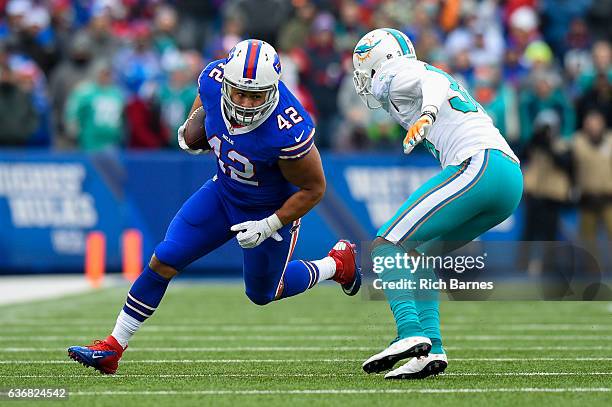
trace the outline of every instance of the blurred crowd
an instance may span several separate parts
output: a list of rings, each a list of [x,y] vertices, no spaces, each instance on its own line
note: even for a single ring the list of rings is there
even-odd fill
[[[526,237],[552,241],[558,230],[558,213],[567,203],[581,203],[581,232],[590,237],[602,222],[612,234],[612,15],[612,0],[167,0],[0,0],[0,146],[32,146],[93,151],[111,148],[176,148],[176,130],[183,122],[197,92],[197,76],[208,61],[222,57],[241,39],[258,38],[272,43],[281,55],[284,80],[316,120],[319,148],[342,151],[396,148],[405,133],[382,111],[369,111],[356,96],[352,83],[352,50],[360,37],[375,27],[398,27],[412,39],[419,58],[454,75],[486,109],[497,126],[524,161],[528,217],[538,230],[526,230]]]

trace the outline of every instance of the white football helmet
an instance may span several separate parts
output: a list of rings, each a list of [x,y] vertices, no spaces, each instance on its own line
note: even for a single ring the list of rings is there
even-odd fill
[[[225,63],[222,85],[222,104],[226,115],[240,125],[247,126],[259,121],[270,109],[274,108],[279,98],[278,87],[281,71],[280,59],[274,48],[269,44],[261,40],[249,39],[240,42],[230,51]],[[266,91],[265,101],[262,105],[255,107],[244,107],[231,101],[231,88],[252,92]]]
[[[373,109],[380,108],[381,104],[376,100],[372,94],[371,82],[375,73],[385,61],[396,57],[405,56],[416,59],[416,54],[413,45],[408,37],[398,30],[390,28],[383,28],[373,30],[361,38],[354,49],[353,56],[354,75],[353,77],[355,89],[368,108]]]

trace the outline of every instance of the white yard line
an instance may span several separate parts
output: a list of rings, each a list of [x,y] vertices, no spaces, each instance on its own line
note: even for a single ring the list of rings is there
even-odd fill
[[[274,341],[286,340],[290,341],[295,340],[313,340],[317,341],[324,340],[372,340],[373,335],[226,335],[208,335],[204,334],[198,335],[163,335],[158,336],[155,331],[147,330],[143,328],[139,333],[138,340],[191,340],[198,341],[251,340]],[[445,335],[443,330],[444,341],[453,341],[457,340],[466,341],[549,341],[557,340],[566,342],[571,340],[580,341],[603,341],[612,340],[612,335],[517,335],[513,334],[499,335]],[[13,333],[13,335],[4,335],[0,334],[0,341],[16,341],[47,340],[45,338],[56,338],[51,340],[60,340],[64,338],[68,340],[72,340],[86,337],[82,334],[76,335],[40,335],[32,336],[28,335],[20,336],[16,335],[8,328],[2,328],[3,333]],[[63,328],[56,331],[60,332],[73,331],[75,330]],[[32,332],[32,330],[28,330],[23,333]],[[87,337],[86,341],[93,338]]]
[[[151,364],[160,363],[183,363],[187,364],[212,363],[310,363],[315,363],[362,362],[362,359],[339,358],[330,358],[328,359],[151,359],[135,360],[131,359],[123,360],[122,363],[142,363]],[[522,362],[545,361],[612,361],[612,357],[577,357],[573,358],[565,357],[544,357],[528,358],[451,358],[452,362],[478,361],[479,362]],[[0,360],[0,364],[64,364],[75,363],[70,360],[29,360]]]
[[[219,378],[219,373],[196,373],[194,374],[122,374],[108,375],[86,374],[58,374],[36,375],[25,375],[21,374],[13,375],[0,375],[0,378],[33,378],[37,379],[46,378],[79,378],[102,379],[107,378],[111,379],[132,378]],[[485,377],[493,376],[500,377],[536,377],[540,376],[544,377],[565,376],[611,376],[612,372],[500,372],[478,373],[467,373],[443,373],[439,377]],[[274,378],[293,377],[297,378],[302,377],[355,377],[364,376],[364,372],[358,373],[223,373],[223,377],[265,377]]]
[[[611,392],[612,388],[605,387],[593,388],[530,388],[473,388],[451,389],[335,389],[288,390],[173,390],[167,390],[151,391],[145,390],[123,391],[91,391],[71,392],[69,396],[114,396],[123,395],[127,396],[140,395],[146,396],[173,395],[289,395],[341,395],[364,394],[441,394],[474,393],[594,393]]]

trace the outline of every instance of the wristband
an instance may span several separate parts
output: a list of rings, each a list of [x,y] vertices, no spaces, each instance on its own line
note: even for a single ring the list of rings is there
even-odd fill
[[[276,231],[283,227],[283,225],[276,213],[275,213],[265,219],[268,225],[272,230],[272,231]]]

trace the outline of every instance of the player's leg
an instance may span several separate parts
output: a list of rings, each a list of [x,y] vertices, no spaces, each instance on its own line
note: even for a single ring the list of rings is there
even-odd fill
[[[217,192],[215,182],[209,181],[186,201],[170,223],[164,240],[156,248],[152,259],[131,287],[112,333],[103,341],[99,341],[88,347],[69,347],[69,356],[88,366],[92,366],[104,373],[114,373],[117,368],[117,363],[130,338],[140,327],[145,320],[152,316],[166,291],[171,278],[187,265],[206,254],[230,239],[232,235],[229,230],[229,222]]]
[[[431,340],[431,351],[426,357],[412,359],[402,366],[387,373],[384,378],[391,379],[419,379],[442,373],[449,364],[444,350],[440,326],[439,299],[439,291],[433,290],[420,290],[415,305],[418,317],[425,336]],[[444,235],[418,247],[417,252],[424,256],[433,256],[442,255],[462,246],[503,221],[508,216],[496,214],[489,215],[483,214],[468,221]],[[416,278],[434,281],[437,277],[433,269],[424,267],[418,270]]]
[[[448,167],[414,193],[399,211],[397,215],[381,228],[372,254],[373,258],[399,256],[405,253],[410,256],[418,256],[419,252],[413,251],[417,246],[456,229],[469,220],[487,211],[499,196],[495,197],[495,191],[503,180],[495,177],[504,174],[492,168],[514,166],[514,178],[519,177],[519,194],[511,202],[514,208],[518,202],[523,186],[519,166],[500,156],[504,153],[486,150],[477,154],[461,166]],[[428,290],[417,292],[410,290],[385,290],[386,294],[396,321],[399,340],[380,353],[367,360],[364,364],[364,370],[372,372],[386,370],[399,360],[409,355],[411,349],[416,347],[412,337],[421,340],[426,334],[420,318],[415,295],[421,296],[420,301],[428,300],[437,305],[436,293]],[[423,275],[423,269],[412,274],[403,269],[386,269],[382,275],[383,281],[395,281],[406,277],[416,283],[418,274]],[[419,345],[431,342],[428,338]]]
[[[480,187],[495,197],[482,207],[482,212],[446,233],[421,245],[417,249],[418,253],[427,256],[437,256],[446,254],[464,245],[499,224],[511,215],[518,205],[522,194],[522,175],[518,166],[514,163],[509,161],[498,152],[492,152],[489,167],[480,182]],[[426,358],[414,359],[399,368],[388,373],[384,378],[423,378],[443,372],[448,363],[442,343],[440,328],[438,293],[435,289],[418,292],[419,297],[415,303],[419,319],[423,330],[432,343],[430,354]],[[416,275],[418,279],[437,279],[432,268],[421,268]],[[499,183],[503,184],[503,188],[496,187]]]
[[[244,269],[245,291],[250,300],[259,305],[264,305],[270,302],[299,294],[315,286],[318,282],[329,279],[334,279],[342,285],[345,292],[349,295],[354,295],[359,288],[360,276],[357,266],[354,245],[347,241],[342,241],[336,244],[327,257],[315,261],[297,260],[291,261],[292,254],[298,239],[299,231],[299,220],[292,225],[287,225],[278,231],[283,240],[279,242],[269,238],[256,248],[243,250],[244,256]]]
[[[457,166],[449,166],[428,181],[414,192],[390,220],[379,229],[371,253],[373,264],[385,264],[384,259],[402,258],[419,254],[413,251],[417,244],[409,241],[403,245],[397,244],[408,230],[407,219],[414,218],[413,212],[427,212],[422,208],[430,208],[465,185],[478,173],[477,162],[466,162]],[[432,343],[427,337],[419,320],[414,290],[384,289],[397,326],[397,337],[388,348],[366,360],[362,367],[367,373],[380,372],[389,369],[399,360],[415,356],[423,356],[429,352]],[[416,282],[415,275],[400,267],[395,261],[390,261],[391,267],[385,267],[380,276],[386,287],[407,279]],[[435,223],[419,232],[425,240],[431,239],[443,233],[445,229],[455,227],[454,223],[461,223],[460,219],[450,218],[447,226],[437,217],[430,221]]]

